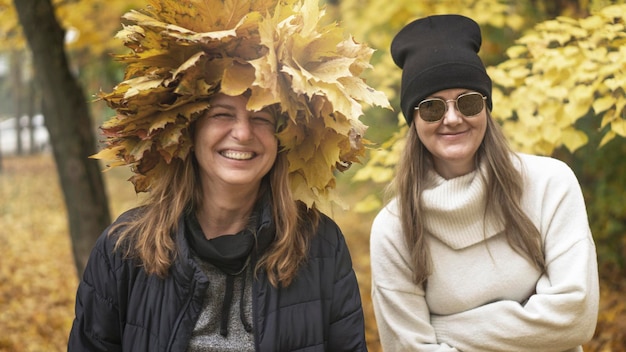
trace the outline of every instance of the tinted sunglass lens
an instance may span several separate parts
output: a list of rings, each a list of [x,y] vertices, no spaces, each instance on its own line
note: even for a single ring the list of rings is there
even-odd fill
[[[441,119],[445,113],[446,107],[444,102],[440,100],[426,100],[419,104],[419,109],[420,117],[424,120],[428,122],[432,122],[437,121]]]
[[[468,116],[473,116],[479,114],[482,110],[484,106],[484,101],[482,95],[473,93],[462,96],[457,99],[457,105],[458,109],[463,115]]]

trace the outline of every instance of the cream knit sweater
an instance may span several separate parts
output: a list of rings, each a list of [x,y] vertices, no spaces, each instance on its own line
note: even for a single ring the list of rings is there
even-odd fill
[[[423,193],[426,216],[425,223],[434,269],[426,288],[413,284],[410,256],[401,231],[397,200],[393,200],[377,215],[372,226],[371,241],[372,297],[382,346],[386,352],[403,351],[509,351],[513,352],[582,351],[581,345],[592,337],[596,325],[599,295],[596,251],[588,223],[586,209],[577,179],[567,165],[555,159],[521,154],[524,187],[523,208],[541,232],[548,271],[543,276],[508,245],[498,221],[483,218],[485,185],[477,171],[457,178],[446,180],[433,173],[430,180],[435,185]]]

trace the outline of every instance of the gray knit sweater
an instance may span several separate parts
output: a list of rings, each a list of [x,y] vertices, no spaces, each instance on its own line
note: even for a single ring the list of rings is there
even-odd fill
[[[237,352],[254,351],[254,331],[247,332],[243,324],[252,324],[252,270],[245,268],[242,273],[233,276],[234,280],[228,320],[227,335],[223,337],[221,329],[222,311],[224,305],[227,281],[227,275],[216,267],[194,255],[194,257],[208,278],[210,283],[204,299],[203,309],[194,329],[187,352],[196,352],[216,351],[225,352]]]

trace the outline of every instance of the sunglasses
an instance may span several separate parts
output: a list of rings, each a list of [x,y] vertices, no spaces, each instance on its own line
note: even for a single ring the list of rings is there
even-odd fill
[[[421,101],[414,109],[418,111],[421,119],[427,122],[432,123],[440,121],[448,110],[448,102],[454,101],[457,110],[463,115],[467,117],[471,117],[480,113],[484,109],[486,97],[477,92],[470,92],[459,95],[456,99],[446,100],[438,98],[432,98]]]

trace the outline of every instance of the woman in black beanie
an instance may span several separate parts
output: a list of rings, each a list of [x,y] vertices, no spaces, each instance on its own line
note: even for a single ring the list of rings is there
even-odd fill
[[[582,351],[581,345],[592,337],[596,324],[599,294],[596,252],[589,226],[583,196],[576,177],[567,165],[552,158],[513,153],[490,113],[492,109],[491,81],[478,54],[481,44],[480,28],[472,19],[456,15],[442,15],[423,18],[410,23],[397,34],[391,45],[391,55],[402,71],[401,108],[410,127],[393,186],[395,196],[376,217],[372,226],[371,242],[372,296],[382,347],[388,351]]]

